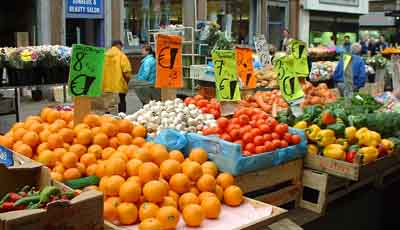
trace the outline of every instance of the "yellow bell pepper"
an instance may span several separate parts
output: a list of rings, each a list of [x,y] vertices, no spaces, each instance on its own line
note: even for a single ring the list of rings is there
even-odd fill
[[[303,130],[307,128],[307,122],[305,121],[301,121],[297,122],[294,126],[294,128],[300,129],[304,129]]]
[[[381,137],[379,133],[362,128],[364,130],[358,131],[357,130],[356,136],[358,140],[358,144],[361,146],[372,146],[374,147],[378,145],[381,141]]]
[[[382,138],[381,143],[388,152],[389,154],[393,152],[395,145],[391,140],[387,139],[383,139]]]
[[[354,143],[355,143],[356,139],[356,135],[357,129],[354,127],[347,127],[345,130],[345,138],[349,141],[347,142]]]
[[[347,140],[343,138],[337,138],[335,143],[338,144],[342,145],[345,150],[349,147],[349,144]]]
[[[374,131],[370,131],[369,133],[370,141],[368,145],[369,146],[374,146],[374,147],[381,143],[381,135],[378,133]]]
[[[321,130],[318,134],[318,145],[320,146],[324,146],[324,147],[335,143],[336,139],[334,131],[329,129],[323,129],[325,130]]]
[[[307,149],[307,153],[313,155],[317,155],[319,151],[317,146],[313,144],[308,144]]]
[[[305,132],[307,136],[308,139],[312,141],[318,141],[318,134],[320,131],[321,130],[319,126],[314,124],[315,125],[312,125],[308,128],[307,128]]]
[[[355,136],[359,141],[363,136],[365,133],[369,131],[368,129],[364,127],[365,128],[362,128],[356,131]]]
[[[377,148],[371,146],[369,147],[365,147],[361,148],[358,152],[362,155],[362,162],[363,164],[367,164],[371,162],[376,160],[379,154],[379,152]]]
[[[327,146],[326,146],[323,151],[323,155],[326,157],[338,160],[345,160],[346,154],[342,145],[336,144],[331,144]]]

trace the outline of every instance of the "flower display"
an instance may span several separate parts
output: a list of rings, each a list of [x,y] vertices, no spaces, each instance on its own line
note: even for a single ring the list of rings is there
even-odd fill
[[[331,79],[336,68],[337,62],[325,61],[322,61],[318,62],[314,62],[312,63],[312,67],[310,73],[310,80],[313,82],[325,81]]]
[[[376,70],[377,69],[384,69],[387,63],[387,59],[381,55],[379,54],[374,56],[366,58],[366,64],[370,65],[371,66]]]

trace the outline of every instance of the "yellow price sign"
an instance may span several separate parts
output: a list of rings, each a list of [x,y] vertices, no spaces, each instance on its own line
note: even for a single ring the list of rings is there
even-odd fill
[[[240,84],[237,76],[237,72],[235,54],[235,50],[217,50],[212,53],[212,59],[214,66],[217,99],[220,101],[236,101],[240,100]]]
[[[295,73],[295,61],[292,57],[288,56],[283,56],[274,61],[274,68],[278,75],[278,81],[281,93],[283,98],[288,102],[293,102],[301,99],[305,96],[300,83]]]
[[[304,42],[300,40],[291,40],[289,44],[289,48],[291,52],[289,56],[293,58],[294,71],[294,75],[304,77],[308,76],[309,72],[308,63],[307,59],[308,53],[307,44]]]

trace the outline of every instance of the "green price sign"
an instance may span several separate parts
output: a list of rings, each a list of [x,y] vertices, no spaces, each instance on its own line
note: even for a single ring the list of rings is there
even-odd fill
[[[237,76],[237,71],[235,55],[235,50],[217,50],[212,53],[212,59],[214,66],[215,77],[216,87],[216,93],[218,101],[236,101],[240,100],[240,83]]]
[[[294,62],[295,62],[293,58],[289,56],[283,56],[274,61],[274,68],[278,75],[278,80],[281,93],[283,98],[289,103],[294,102],[303,98],[304,97],[304,93],[302,89],[301,85],[298,79],[295,74],[294,68],[295,68]]]
[[[289,44],[289,48],[291,52],[290,55],[293,59],[294,70],[294,74],[297,76],[305,77],[309,75],[308,63],[307,59],[308,53],[307,45],[305,42],[298,40],[292,40]]]
[[[93,97],[102,95],[102,83],[103,77],[104,57],[105,49],[86,45],[76,44],[72,48],[72,55],[70,67],[68,86],[68,91],[70,96],[91,96]]]

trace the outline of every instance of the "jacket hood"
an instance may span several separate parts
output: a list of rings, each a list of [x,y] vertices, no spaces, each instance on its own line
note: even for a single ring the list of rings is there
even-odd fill
[[[121,51],[117,48],[115,47],[111,47],[113,48],[108,49],[105,55],[111,57],[120,55]]]

